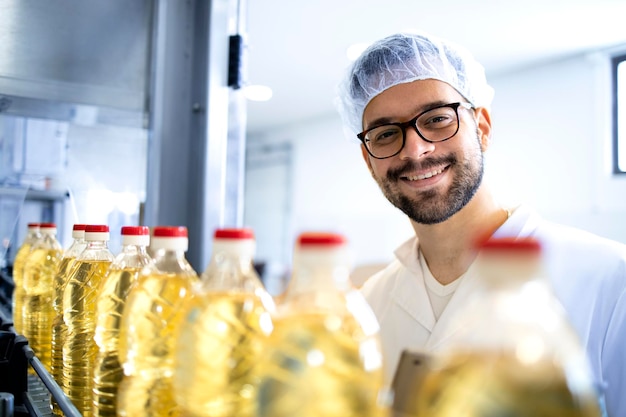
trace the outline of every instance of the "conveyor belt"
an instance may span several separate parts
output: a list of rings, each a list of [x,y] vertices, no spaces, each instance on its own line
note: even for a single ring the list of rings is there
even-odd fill
[[[0,282],[0,393],[10,393],[13,397],[13,409],[14,417],[47,417],[52,416],[49,399],[54,398],[66,417],[81,417],[81,415],[36,356],[26,340],[22,335],[18,335],[13,327],[10,301],[12,292],[12,281],[5,271],[2,271]],[[35,372],[28,373],[28,368],[32,368]]]

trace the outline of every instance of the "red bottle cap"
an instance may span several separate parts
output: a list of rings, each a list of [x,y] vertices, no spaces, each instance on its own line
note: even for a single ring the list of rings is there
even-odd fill
[[[188,232],[186,226],[157,226],[154,228],[153,235],[155,237],[188,237]]]
[[[33,223],[28,223],[28,228],[38,228],[40,225],[40,223],[31,222]]]
[[[56,228],[56,224],[54,223],[40,223],[39,226],[41,228]]]
[[[346,238],[342,235],[337,233],[327,232],[304,232],[299,235],[297,242],[299,246],[310,246],[314,245],[321,246],[336,246],[345,244],[347,242]]]
[[[214,238],[221,239],[254,239],[254,231],[250,228],[222,228],[216,230],[214,234]]]
[[[73,226],[73,230],[78,231],[85,231],[87,225],[85,224],[74,224]]]
[[[104,232],[108,233],[109,229],[108,225],[86,225],[85,230],[85,232],[90,233],[97,233]]]
[[[123,226],[121,229],[121,234],[124,235],[149,235],[149,228],[145,226]]]

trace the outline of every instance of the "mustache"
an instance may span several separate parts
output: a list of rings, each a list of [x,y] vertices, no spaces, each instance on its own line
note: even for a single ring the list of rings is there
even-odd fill
[[[444,165],[453,165],[457,163],[457,158],[453,155],[444,156],[435,158],[431,158],[418,162],[412,160],[408,160],[400,166],[390,169],[387,173],[387,178],[390,180],[397,180],[408,175],[410,173],[419,170],[426,170]]]

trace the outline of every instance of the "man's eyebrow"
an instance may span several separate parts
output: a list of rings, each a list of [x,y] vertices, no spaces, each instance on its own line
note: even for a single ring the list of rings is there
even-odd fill
[[[451,103],[450,101],[437,100],[417,107],[413,110],[412,114],[415,116],[421,113],[429,110],[433,108]],[[396,123],[402,123],[389,116],[383,116],[373,120],[366,126],[364,130],[367,130],[387,124]]]

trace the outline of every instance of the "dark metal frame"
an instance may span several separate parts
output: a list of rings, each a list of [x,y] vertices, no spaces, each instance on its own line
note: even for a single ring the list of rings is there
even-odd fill
[[[620,144],[619,135],[620,120],[618,118],[618,108],[620,104],[618,101],[618,67],[622,62],[626,62],[626,54],[612,57],[611,64],[611,68],[612,88],[611,92],[612,100],[612,126],[613,148],[613,174],[626,174],[626,170],[619,169],[619,154],[620,146],[626,146],[626,142]],[[622,129],[626,129],[626,121],[622,121]],[[623,107],[626,103],[621,103]],[[622,80],[622,82],[626,82],[626,80]]]
[[[406,142],[406,129],[410,127],[414,128],[418,135],[425,141],[431,143],[436,143],[448,140],[457,134],[460,126],[460,121],[458,113],[458,108],[462,106],[468,110],[474,107],[469,103],[459,102],[436,106],[418,114],[412,119],[406,122],[388,123],[372,127],[358,134],[356,137],[360,139],[368,153],[374,158],[379,159],[385,159],[390,158],[400,153],[404,147]],[[454,109],[457,119],[457,127],[454,133],[445,139],[434,141],[427,138],[421,133],[417,126],[417,120],[425,114],[434,110],[447,107]],[[367,133],[384,126],[395,126],[400,127],[402,134],[402,144],[398,151],[391,155],[382,157],[376,156],[372,153],[367,145],[369,141],[366,137]]]

